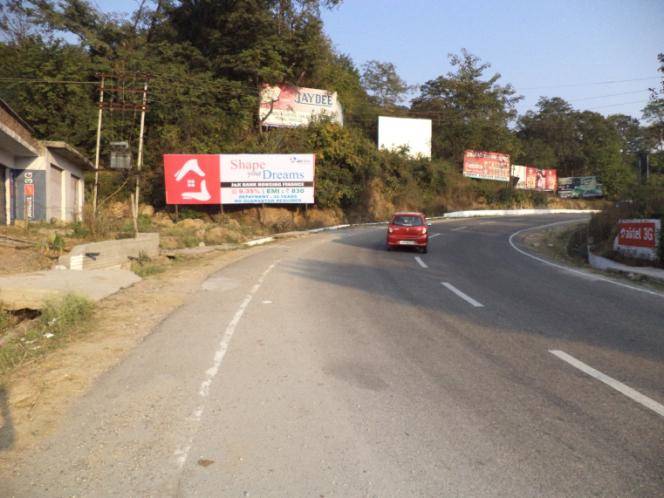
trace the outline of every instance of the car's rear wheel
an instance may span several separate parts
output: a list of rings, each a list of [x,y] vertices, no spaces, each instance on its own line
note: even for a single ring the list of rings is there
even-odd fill
[[[428,246],[423,246],[425,247],[421,247],[420,250],[421,253],[428,253]]]

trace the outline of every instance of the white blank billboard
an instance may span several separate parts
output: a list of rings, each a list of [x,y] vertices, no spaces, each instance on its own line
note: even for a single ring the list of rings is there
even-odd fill
[[[431,149],[432,123],[430,119],[419,119],[378,116],[378,147],[381,149],[396,150],[402,147],[407,147],[409,156],[415,158],[420,157],[431,158]]]

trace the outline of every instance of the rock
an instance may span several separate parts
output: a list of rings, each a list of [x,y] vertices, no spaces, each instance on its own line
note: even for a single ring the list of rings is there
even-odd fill
[[[109,204],[106,210],[110,217],[114,219],[123,219],[131,216],[131,211],[128,202],[114,202]]]
[[[260,209],[261,215],[261,221],[262,225],[272,227],[279,231],[287,230],[293,228],[293,216],[290,210],[283,208],[266,207]]]
[[[336,225],[343,222],[343,215],[331,209],[309,209],[306,214],[307,223],[309,227],[315,228]]]
[[[155,213],[155,210],[153,206],[145,204],[143,204],[139,206],[139,215],[145,215],[143,216],[153,217]]]
[[[205,222],[200,219],[189,219],[180,220],[176,225],[178,228],[187,229],[201,229],[205,227]]]
[[[174,223],[168,214],[163,212],[156,212],[152,218],[152,223],[158,226],[169,227],[174,225]]]
[[[228,228],[231,230],[236,231],[241,231],[241,224],[236,219],[230,218],[226,218],[223,224]]]
[[[226,243],[236,243],[242,241],[243,237],[241,233],[223,226],[216,226],[206,231],[205,240],[208,244],[216,245]]]

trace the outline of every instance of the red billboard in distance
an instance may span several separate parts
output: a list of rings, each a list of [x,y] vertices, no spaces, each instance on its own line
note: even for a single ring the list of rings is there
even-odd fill
[[[557,169],[538,169],[535,174],[536,176],[536,190],[541,191],[557,191]]]
[[[167,204],[221,204],[220,163],[220,154],[166,154],[164,158],[164,175]]]
[[[470,178],[494,180],[508,182],[510,181],[510,156],[502,153],[470,150],[466,150],[464,154],[463,175]]]
[[[553,191],[557,190],[557,169],[542,169],[532,166],[528,166],[512,165],[512,176],[518,178],[516,185],[516,189],[524,189],[542,191]]]

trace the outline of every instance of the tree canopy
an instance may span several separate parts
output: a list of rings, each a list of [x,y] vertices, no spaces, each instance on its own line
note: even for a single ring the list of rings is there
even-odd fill
[[[325,179],[332,189],[325,198],[343,204],[365,187],[379,158],[368,155],[369,145],[375,142],[378,114],[431,118],[433,125],[432,149],[434,158],[450,162],[460,169],[465,148],[509,152],[514,162],[559,169],[559,176],[597,174],[616,196],[632,185],[638,156],[645,150],[662,150],[664,142],[664,87],[653,89],[650,104],[643,110],[647,128],[629,116],[617,115],[606,118],[597,113],[578,111],[560,97],[541,97],[535,109],[519,117],[515,107],[522,97],[480,58],[464,49],[447,57],[452,69],[414,89],[407,84],[391,62],[370,60],[359,69],[348,55],[336,51],[323,29],[321,11],[338,6],[341,0],[142,0],[130,16],[101,12],[88,0],[5,0],[0,7],[0,95],[33,125],[39,137],[66,140],[90,155],[94,154],[99,74],[115,75],[112,83],[123,90],[106,93],[106,99],[135,102],[144,75],[149,75],[149,108],[146,125],[146,151],[143,190],[156,206],[163,202],[161,154],[171,152],[259,151],[288,135],[286,142],[301,150],[313,146],[308,134],[261,133],[257,112],[260,85],[284,83],[338,91],[347,129],[342,133],[326,126],[312,132],[328,158],[343,157],[343,166],[331,168]],[[118,140],[136,141],[138,117],[136,111],[105,112],[101,151],[107,151],[108,142]],[[393,159],[385,162],[397,177],[399,168],[416,167]],[[660,71],[664,71],[664,55],[659,54]],[[370,166],[360,167],[363,155]],[[419,178],[425,185],[435,180]],[[297,146],[292,141],[298,138],[304,142]],[[661,153],[652,160],[657,166]],[[336,147],[337,156],[327,150]]]

